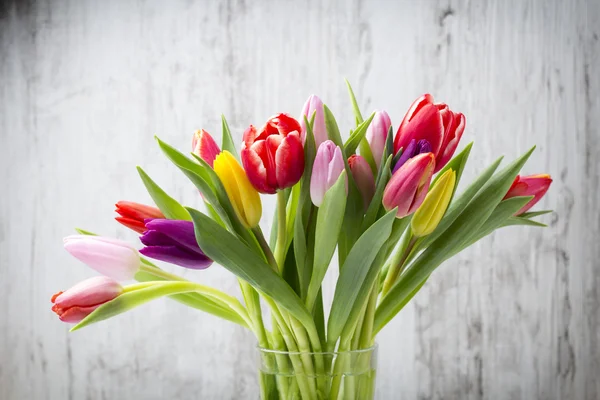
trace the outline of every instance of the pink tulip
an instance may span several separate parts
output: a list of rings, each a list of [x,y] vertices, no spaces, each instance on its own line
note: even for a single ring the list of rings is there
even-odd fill
[[[545,194],[548,190],[552,182],[550,175],[544,174],[534,175],[521,177],[518,174],[511,187],[505,196],[504,199],[520,196],[534,196],[534,198],[518,211],[515,215],[519,215],[527,211],[535,205]]]
[[[72,235],[64,238],[64,247],[69,253],[90,267],[102,274],[119,281],[133,279],[140,266],[140,258],[137,250],[126,242],[115,239],[97,236],[81,235]]]
[[[435,173],[443,168],[452,157],[457,147],[465,128],[465,118],[463,114],[451,111],[445,103],[434,103],[433,97],[429,94],[425,94],[416,100],[411,106],[398,129],[394,143],[394,152],[397,153],[401,148],[405,149],[414,140],[418,142],[424,140],[428,142],[435,157]]]
[[[194,132],[192,143],[192,152],[202,159],[212,167],[216,157],[221,151],[219,147],[210,134],[203,129]]]
[[[315,118],[313,126],[313,131],[316,147],[317,148],[328,138],[324,115],[323,103],[319,97],[315,95],[311,95],[304,105],[300,119],[299,119],[301,127],[301,137],[303,144],[306,137],[306,126],[304,120],[304,115],[310,122],[313,112],[315,113]]]
[[[422,203],[429,189],[431,179],[435,166],[435,158],[433,153],[422,153],[410,159],[393,174],[384,191],[383,200],[384,208],[389,211],[397,206],[397,218],[402,218],[415,212]]]
[[[310,185],[310,193],[312,202],[318,207],[321,205],[325,194],[335,183],[344,169],[344,159],[340,148],[334,144],[331,140],[325,140],[318,148],[313,166]]]
[[[372,121],[367,130],[366,134],[366,138],[368,142],[375,162],[379,169],[381,161],[384,152],[387,138],[390,126],[391,126],[391,120],[386,111],[376,111]]]
[[[79,283],[64,292],[59,292],[53,295],[51,299],[53,304],[52,309],[59,317],[61,321],[69,323],[78,323],[98,307],[114,299],[123,293],[123,288],[117,281],[105,276],[98,276],[86,280]]]
[[[363,204],[366,209],[370,204],[375,192],[375,180],[371,169],[367,161],[361,155],[352,155],[348,160],[349,165],[352,175],[361,194],[363,199]]]

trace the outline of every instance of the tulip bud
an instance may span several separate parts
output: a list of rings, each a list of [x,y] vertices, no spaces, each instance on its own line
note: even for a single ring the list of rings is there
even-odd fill
[[[363,199],[363,205],[365,209],[369,206],[374,195],[376,187],[375,186],[375,180],[371,169],[367,161],[361,155],[352,155],[348,160],[349,165],[352,175],[361,194]]]
[[[119,201],[116,205],[116,212],[121,216],[114,218],[121,224],[139,233],[143,233],[146,230],[144,221],[147,219],[164,219],[165,217],[161,211],[158,208],[133,202],[123,201]]]
[[[216,157],[221,151],[219,147],[210,134],[203,129],[194,132],[192,143],[192,152],[203,160],[207,163],[212,167]]]
[[[318,148],[324,141],[328,139],[327,131],[325,123],[323,103],[319,97],[315,95],[311,95],[307,100],[303,107],[300,119],[302,144],[305,142],[306,134],[306,126],[304,120],[305,115],[309,122],[314,112],[315,114],[315,118],[312,130],[314,136],[316,148]]]
[[[414,138],[409,144],[406,149],[403,150],[399,159],[395,165],[392,172],[393,173],[395,172],[411,158],[419,154],[431,152],[431,147],[428,141],[423,139],[417,142]]]
[[[397,153],[402,148],[406,149],[412,140],[418,141],[426,140],[431,147],[431,151],[435,156],[435,172],[440,171],[452,157],[464,132],[465,124],[464,114],[452,112],[447,105],[442,103],[434,104],[431,94],[425,94],[416,100],[409,109],[397,131],[394,143],[394,152]]]
[[[533,175],[521,177],[518,174],[504,199],[520,196],[534,196],[534,198],[518,211],[515,215],[520,215],[532,208],[545,194],[548,190],[552,182],[550,175],[545,174]]]
[[[140,238],[141,242],[146,246],[139,252],[148,257],[173,264],[192,269],[206,269],[211,265],[213,261],[205,255],[198,245],[196,240],[193,222],[189,221],[175,220],[153,220],[146,223],[147,230]]]
[[[453,192],[456,180],[456,174],[452,169],[448,169],[437,181],[413,216],[411,222],[412,231],[415,237],[420,237],[428,235],[432,233],[438,225],[444,215],[452,197]]]
[[[123,288],[117,281],[105,276],[98,276],[86,280],[79,283],[64,292],[59,292],[52,296],[51,300],[53,304],[52,309],[59,317],[61,321],[69,323],[78,323],[98,307],[116,298],[123,292]]]
[[[367,129],[366,138],[378,169],[380,166],[385,149],[387,138],[391,124],[391,120],[386,111],[376,111],[372,121]]]
[[[137,250],[126,242],[120,240],[98,236],[80,235],[71,235],[63,239],[65,249],[72,255],[90,267],[102,274],[119,281],[133,279],[140,266],[140,258]]]
[[[261,193],[272,194],[278,190],[290,187],[299,181],[304,171],[304,151],[300,135],[300,126],[296,120],[285,114],[280,114],[269,120],[259,133],[252,125],[244,132],[241,159],[248,178],[254,187]]]
[[[402,218],[415,212],[422,203],[428,191],[435,164],[433,153],[426,153],[415,156],[409,160],[393,174],[384,191],[383,198],[383,204],[385,209],[389,211],[397,207],[397,218]]]
[[[344,160],[341,149],[330,140],[325,140],[319,147],[316,154],[313,166],[310,185],[310,194],[313,204],[318,207],[321,205],[325,194],[335,183],[344,169],[345,169]]]
[[[247,227],[252,228],[258,225],[262,212],[262,207],[259,194],[250,182],[243,169],[231,153],[227,151],[223,151],[216,158],[214,164],[214,171],[222,182],[233,207],[241,222]]]

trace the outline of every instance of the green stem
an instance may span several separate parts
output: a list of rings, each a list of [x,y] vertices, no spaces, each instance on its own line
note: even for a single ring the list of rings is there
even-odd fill
[[[261,228],[259,226],[252,228],[252,232],[253,232],[262,250],[265,257],[269,264],[273,267],[276,272],[278,272],[277,262],[270,247],[265,238]]]
[[[274,317],[281,331],[283,338],[290,353],[298,353],[299,351],[292,333],[286,323],[275,302],[267,296],[265,299],[271,308],[273,317]],[[309,385],[303,363],[300,357],[296,354],[289,354],[290,359],[296,373],[296,377],[303,400],[310,400],[315,398]]]
[[[408,231],[404,236],[398,250],[394,255],[390,263],[390,267],[382,289],[382,295],[386,295],[396,282],[403,268],[405,262],[416,242],[416,239],[412,237],[412,232]]]
[[[285,255],[287,248],[287,238],[286,215],[286,198],[284,192],[280,190],[277,193],[278,229],[277,234],[277,241],[275,249],[275,259],[278,265],[280,274],[283,270],[285,259]]]

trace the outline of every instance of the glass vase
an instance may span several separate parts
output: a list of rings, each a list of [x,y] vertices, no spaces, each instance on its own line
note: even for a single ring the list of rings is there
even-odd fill
[[[267,400],[368,400],[374,399],[377,358],[377,345],[366,349],[346,351],[317,353],[311,352],[291,352],[257,348],[260,390],[260,399]]]

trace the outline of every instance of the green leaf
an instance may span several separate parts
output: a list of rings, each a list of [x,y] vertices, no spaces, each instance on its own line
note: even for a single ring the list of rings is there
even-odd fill
[[[373,112],[368,119],[363,122],[354,130],[349,138],[346,142],[344,146],[345,152],[345,156],[348,157],[353,154],[354,154],[357,148],[361,142],[365,137],[367,130],[375,115],[375,112]]]
[[[535,217],[547,214],[553,212],[553,210],[542,210],[540,211],[526,212],[519,215],[518,217],[521,218],[529,219]]]
[[[368,266],[374,261],[383,245],[390,236],[396,213],[394,209],[381,218],[368,229],[360,237],[350,251],[342,268],[337,283],[328,323],[328,342],[329,346],[334,345],[341,333],[353,308],[358,294],[356,288],[360,288],[364,281],[369,270]]]
[[[536,227],[547,227],[548,225],[546,224],[531,220],[530,219],[513,216],[513,217],[508,218],[501,226],[501,227],[505,227],[517,225],[520,225]]]
[[[110,301],[102,305],[96,309],[71,329],[71,331],[75,331],[89,325],[115,316],[121,314],[148,302],[162,297],[191,292],[200,292],[204,294],[212,296],[217,293],[224,297],[231,297],[213,288],[210,288],[193,282],[183,281],[163,281],[159,282],[147,282],[125,287],[127,291]],[[231,301],[237,302],[236,298],[231,298]]]
[[[298,319],[302,324],[312,324],[312,318],[300,299],[289,285],[278,275],[272,269],[263,258],[232,234],[224,229],[211,219],[200,212],[191,208],[187,208],[194,222],[196,237],[198,244],[205,254],[219,264],[234,274],[271,298]]]
[[[85,230],[80,228],[75,228],[75,229],[79,234],[84,235],[94,236],[98,236],[97,234],[93,233],[90,231]]]
[[[328,138],[334,142],[338,146],[343,150],[343,143],[337,122],[330,109],[324,104],[324,116],[326,128],[328,134]]]
[[[501,201],[486,221],[476,232],[469,235],[470,239],[465,245],[453,252],[452,256],[458,253],[483,238],[490,234],[497,229],[503,226],[506,221],[515,213],[519,210],[533,198],[533,196],[525,196],[521,197],[515,197]]]
[[[450,225],[454,222],[467,206],[472,199],[489,180],[503,159],[500,157],[481,173],[465,190],[458,198],[453,199],[453,200],[440,223],[433,233],[424,238],[416,247],[415,252],[427,247],[446,231]]]
[[[356,123],[357,126],[364,121],[360,111],[355,95],[351,86],[348,80],[346,78],[345,80],[352,105],[353,110],[354,114],[357,124]]]
[[[240,315],[233,311],[223,303],[217,300],[196,292],[189,293],[185,293],[170,295],[170,298],[189,307],[197,309],[238,324],[243,326],[249,328]],[[159,271],[157,275],[147,270],[145,271],[141,271],[136,274],[135,279],[140,282],[159,281],[169,281],[169,280],[159,275]]]
[[[402,274],[399,281],[388,293],[383,299],[377,309],[375,317],[374,331],[377,332],[385,326],[397,313],[401,309],[404,299],[412,293],[424,279],[428,276],[451,254],[457,249],[462,248],[470,239],[470,235],[478,230],[493,212],[510,187],[514,179],[533,151],[535,147],[522,156],[495,175],[464,209],[463,211],[443,234],[421,253],[411,266]]]
[[[406,217],[400,219],[396,218],[393,223],[390,236],[389,237],[379,251],[375,259],[368,268],[367,274],[362,284],[357,292],[355,304],[342,331],[342,335],[348,331],[352,332],[362,312],[363,306],[366,302],[370,293],[376,282],[377,277],[385,262],[388,258],[402,235],[410,223],[410,217]],[[379,286],[376,289],[378,290]]]
[[[228,151],[239,161],[239,156],[233,140],[229,126],[224,115],[221,115],[222,123],[222,149]]]
[[[391,124],[386,137],[386,143],[385,150],[382,157],[381,163],[382,165],[386,159],[391,155],[394,155],[394,136],[393,127]],[[401,152],[399,151],[396,155],[395,157],[399,157],[401,156]],[[397,160],[393,160],[392,163],[392,169],[395,164]]]
[[[371,168],[373,174],[377,174],[377,165],[375,161],[369,144],[365,137],[360,142],[359,146],[359,150],[361,155],[367,162]]]
[[[137,170],[148,192],[157,206],[168,219],[183,220],[192,220],[183,206],[171,197],[152,180],[141,167],[137,166]]]
[[[455,191],[458,186],[461,177],[470,154],[471,149],[473,145],[473,142],[470,142],[460,153],[453,158],[438,172],[436,176],[433,180],[431,186],[433,187],[441,176],[448,170],[451,169],[456,173]]]
[[[376,184],[376,190],[374,195],[363,220],[361,230],[364,231],[374,223],[379,213],[379,211],[382,207],[382,200],[384,191],[391,175],[390,167],[391,167],[392,156],[390,155],[385,163],[382,164],[381,172],[378,176]]]
[[[247,230],[243,227],[236,214],[224,188],[220,180],[212,168],[203,160],[199,157],[195,158],[197,162],[193,161],[171,146],[156,137],[157,142],[164,153],[188,178],[198,189],[204,196],[206,202],[212,205],[212,206],[223,222],[230,230],[243,234]]]
[[[346,175],[343,171],[334,185],[325,193],[322,205],[318,210],[316,225],[314,255],[314,260],[307,298],[307,306],[309,310],[311,309],[329,265],[334,254],[345,213],[346,199]]]

